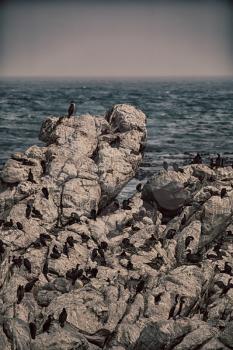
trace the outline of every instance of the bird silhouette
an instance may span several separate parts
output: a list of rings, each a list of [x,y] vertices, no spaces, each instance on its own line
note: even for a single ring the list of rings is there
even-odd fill
[[[59,316],[59,323],[62,328],[63,328],[65,323],[67,319],[67,312],[65,308],[63,308],[63,309]]]

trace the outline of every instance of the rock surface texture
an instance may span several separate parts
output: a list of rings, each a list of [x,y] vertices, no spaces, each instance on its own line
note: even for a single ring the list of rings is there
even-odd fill
[[[201,164],[194,164],[173,170],[161,170],[130,198],[119,204],[116,198],[123,187],[136,173],[143,155],[143,149],[146,138],[146,117],[142,112],[129,105],[115,105],[103,118],[89,115],[67,118],[47,118],[42,125],[40,139],[46,143],[45,147],[32,146],[23,153],[15,153],[6,163],[1,173],[0,194],[0,349],[35,350],[107,349],[132,350],[216,350],[233,349],[233,169],[229,167],[211,167]]]

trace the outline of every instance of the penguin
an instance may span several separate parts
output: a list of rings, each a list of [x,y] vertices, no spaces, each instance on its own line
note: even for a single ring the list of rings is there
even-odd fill
[[[62,328],[63,328],[65,323],[67,319],[67,312],[65,308],[63,308],[63,309],[59,316],[59,323]]]
[[[67,117],[70,118],[73,114],[74,116],[74,114],[76,111],[76,106],[74,102],[75,101],[71,101],[68,109],[68,113]]]

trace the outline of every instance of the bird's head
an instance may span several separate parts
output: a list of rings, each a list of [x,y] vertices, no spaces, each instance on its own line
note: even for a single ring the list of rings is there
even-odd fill
[[[70,103],[71,104],[72,104],[76,103],[72,100]]]

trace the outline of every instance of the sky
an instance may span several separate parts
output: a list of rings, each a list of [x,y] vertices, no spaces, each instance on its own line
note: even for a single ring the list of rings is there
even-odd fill
[[[115,78],[124,77],[128,78],[181,77],[192,77],[233,76],[233,9],[230,1],[220,0],[152,1],[146,0],[138,1],[122,0],[114,1],[88,0],[20,1],[7,0],[0,3],[0,77],[70,77],[103,78],[110,77]]]

